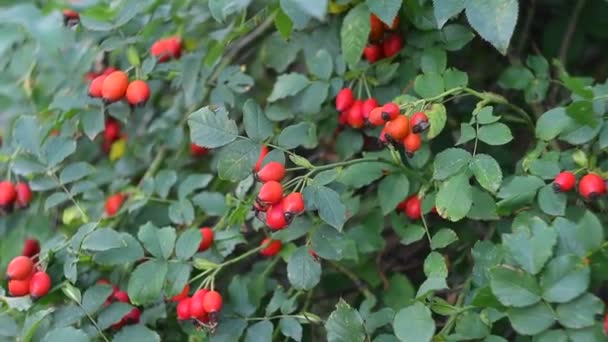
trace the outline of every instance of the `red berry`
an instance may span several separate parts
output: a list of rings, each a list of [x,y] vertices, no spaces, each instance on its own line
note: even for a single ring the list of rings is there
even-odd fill
[[[102,89],[104,81],[105,80],[107,75],[102,74],[94,78],[91,82],[89,86],[89,90],[88,93],[90,97],[98,98],[102,97]]]
[[[191,155],[196,156],[202,156],[207,154],[209,150],[207,148],[200,146],[197,145],[193,143],[190,144],[190,149]]]
[[[344,126],[348,124],[348,122],[349,110],[342,112],[339,114],[338,121],[339,125]]]
[[[17,194],[14,186],[11,182],[5,181],[1,182],[0,183],[0,206],[7,206],[12,205],[16,198]]]
[[[382,107],[382,117],[386,123],[387,120],[388,121],[392,120],[398,117],[400,112],[400,108],[397,104],[390,102],[385,104]]]
[[[384,118],[383,111],[383,107],[376,107],[371,110],[371,111],[368,118],[369,123],[373,125],[374,126],[379,126],[383,125],[387,122]]]
[[[181,55],[182,45],[180,37],[169,37],[171,38],[161,39],[157,41],[151,46],[150,50],[151,54],[157,58],[159,63],[165,62],[172,58],[178,59]]]
[[[409,119],[405,116],[398,116],[398,117],[386,123],[384,130],[387,138],[391,139],[395,142],[399,141],[405,138],[409,133]]]
[[[212,290],[205,294],[203,302],[203,306],[205,311],[209,313],[215,313],[220,311],[222,307],[222,297],[220,293]]]
[[[40,271],[33,274],[31,281],[29,289],[30,295],[34,298],[39,298],[45,296],[49,291],[51,287],[51,278],[46,272]]]
[[[195,292],[190,301],[190,314],[191,318],[196,319],[200,317],[205,317],[207,313],[204,307],[204,298],[209,291],[205,289],[202,289]]]
[[[28,184],[24,182],[20,182],[15,185],[16,194],[16,203],[18,206],[23,208],[27,207],[30,203],[32,199],[32,193],[30,188]]]
[[[33,257],[38,254],[39,254],[40,250],[40,246],[38,240],[34,239],[26,239],[23,246],[22,252],[22,256],[29,257],[29,258]]]
[[[363,101],[359,100],[355,100],[353,104],[347,112],[347,119],[348,125],[354,128],[360,128],[364,126],[365,122],[362,109]]]
[[[428,118],[424,113],[420,112],[417,112],[412,115],[410,121],[412,128],[412,132],[415,133],[419,133],[425,131],[429,126]]]
[[[26,256],[18,256],[13,258],[9,264],[6,271],[6,275],[9,280],[23,280],[29,277],[32,273],[34,268],[34,264],[30,258]]]
[[[204,227],[200,229],[200,230],[202,237],[202,239],[199,245],[198,251],[204,251],[210,248],[213,242],[214,238],[214,234],[213,230],[209,227]]]
[[[261,255],[269,257],[274,256],[279,253],[282,247],[282,242],[279,240],[273,240],[270,238],[266,238],[262,241],[261,246],[267,245],[267,246],[259,251]]]
[[[116,120],[112,118],[108,117],[105,122],[104,139],[109,142],[113,142],[119,138],[121,130],[120,123]]]
[[[167,42],[166,45],[169,52],[174,59],[178,59],[181,57],[182,49],[182,42],[180,37],[174,36],[166,39]]]
[[[315,260],[313,261],[319,262],[319,257],[317,253],[311,248],[309,248],[308,251],[309,255]]]
[[[341,112],[345,111],[351,107],[354,102],[354,96],[352,90],[349,88],[344,88],[337,94],[335,102],[336,106],[336,109]]]
[[[286,196],[282,201],[282,205],[287,221],[290,221],[293,217],[293,216],[301,214],[305,209],[305,205],[302,194],[298,192],[293,192]]]
[[[391,34],[388,38],[387,37],[383,43],[382,49],[383,47],[384,56],[388,58],[392,57],[399,53],[403,45],[402,38],[397,34]]]
[[[388,141],[386,137],[386,130],[383,128],[379,136],[379,141],[383,144],[385,145],[388,144]]]
[[[122,318],[120,323],[123,325],[127,324],[128,325],[135,324],[139,323],[141,315],[141,312],[139,308],[134,308]]]
[[[421,201],[415,194],[407,199],[405,203],[405,207],[404,211],[407,216],[412,220],[416,220],[420,219],[421,215]]]
[[[141,80],[134,80],[136,81],[130,82],[126,90],[126,96],[127,100],[130,104],[134,106],[138,106],[142,105],[146,103],[150,95],[150,91],[149,87],[145,81]]]
[[[602,177],[594,173],[590,173],[581,178],[579,182],[579,193],[586,199],[594,199],[606,193],[606,186]]]
[[[258,180],[264,183],[270,181],[275,181],[279,182],[284,178],[286,171],[284,165],[279,162],[273,161],[268,163],[257,172],[256,176]]]
[[[118,69],[112,66],[109,66],[104,69],[101,74],[106,76],[116,71],[118,71]]]
[[[263,161],[269,151],[267,147],[268,146],[263,145],[261,148],[260,154],[258,159],[254,167],[254,171],[257,172],[259,171]]]
[[[271,206],[268,210],[266,214],[266,225],[273,230],[280,230],[285,228],[288,224],[287,219],[286,221],[285,214],[282,204],[278,204]]]
[[[188,284],[186,284],[183,289],[180,293],[172,297],[171,296],[171,301],[174,302],[179,302],[184,299],[187,298],[190,290],[190,285]]]
[[[370,14],[370,30],[369,39],[372,40],[378,40],[382,38],[384,34],[384,25],[382,21],[374,14]]]
[[[116,215],[116,214],[120,209],[125,199],[124,195],[120,193],[117,193],[107,198],[105,205],[105,212],[109,217]]]
[[[264,204],[258,203],[256,200],[253,205],[255,211],[260,212],[266,212],[269,208],[269,206]]]
[[[362,108],[363,116],[366,120],[369,118],[371,111],[375,109],[379,105],[376,99],[372,98],[369,98],[363,102]]]
[[[568,171],[563,171],[554,178],[553,185],[553,189],[557,192],[566,192],[571,190],[574,188],[576,181],[576,176],[572,173]]]
[[[403,143],[405,150],[406,153],[411,157],[420,148],[422,144],[422,140],[420,134],[410,133],[404,138]]]
[[[282,198],[283,190],[282,186],[279,182],[275,181],[269,181],[264,183],[259,192],[257,197],[257,201],[263,203],[274,204],[279,202]]]
[[[363,54],[368,61],[372,64],[383,58],[383,53],[382,49],[379,45],[375,44],[368,44],[365,48],[363,52]]]
[[[191,318],[190,311],[190,306],[191,298],[187,297],[179,302],[176,309],[177,313],[177,316],[179,320],[187,320]]]
[[[119,290],[113,293],[112,296],[114,300],[125,303],[129,303],[130,301],[129,297],[127,292]]]
[[[31,277],[26,278],[28,279],[20,280],[10,280],[8,283],[8,287],[9,293],[11,296],[18,297],[24,296],[29,294],[29,292]]]
[[[102,96],[105,101],[109,103],[118,101],[123,98],[126,92],[129,83],[127,74],[121,71],[116,71],[106,76],[103,82],[102,89]]]

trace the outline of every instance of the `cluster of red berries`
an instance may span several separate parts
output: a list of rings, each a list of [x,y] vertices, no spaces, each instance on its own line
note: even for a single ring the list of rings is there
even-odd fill
[[[28,184],[24,182],[19,182],[14,184],[9,181],[2,181],[0,184],[0,211],[7,212],[12,211],[15,207],[20,208],[24,208],[28,207],[32,199],[32,193],[30,188]]]
[[[105,153],[109,153],[114,142],[125,137],[121,132],[121,127],[120,122],[113,118],[108,116],[105,121],[105,126],[102,145],[102,148]]]
[[[588,173],[580,179],[578,186],[578,191],[582,197],[588,200],[596,199],[606,194],[606,185],[604,179],[599,175],[595,173]],[[567,171],[563,171],[554,178],[553,185],[553,189],[557,192],[567,192],[573,189],[576,184],[576,177],[574,173]]]
[[[156,57],[158,62],[161,63],[165,62],[171,59],[178,59],[181,57],[182,49],[182,42],[180,38],[176,36],[166,38],[157,40],[150,48],[150,53],[155,57]]]
[[[283,188],[280,182],[284,177],[286,172],[284,165],[282,163],[273,161],[260,168],[255,174],[255,178],[263,184],[258,193],[254,207],[257,213],[266,213],[265,221],[268,227],[274,230],[280,230],[285,228],[290,224],[294,217],[304,212],[305,208],[303,197],[301,193],[297,192],[293,192],[286,196],[283,196]]]
[[[369,44],[365,47],[363,54],[370,63],[374,63],[383,58],[390,58],[396,55],[401,49],[403,45],[402,39],[396,32],[390,32],[386,35],[387,31],[395,31],[398,27],[400,21],[399,16],[396,16],[390,26],[382,22],[376,15],[372,14],[370,17],[370,24],[371,28],[369,38]]]
[[[127,197],[123,194],[121,193],[117,193],[110,196],[106,199],[105,206],[105,212],[108,217],[111,217],[115,215],[119,211],[123,204],[126,198]]]
[[[131,304],[130,299],[127,292],[120,290],[120,288],[116,286],[111,284],[107,279],[101,279],[97,281],[98,284],[102,284],[111,285],[113,290],[111,294],[104,303],[104,308],[110,305],[114,302],[119,302]],[[120,321],[113,324],[111,328],[119,329],[125,325],[138,324],[141,316],[141,310],[135,306],[134,308],[122,317]]]
[[[202,325],[215,324],[217,318],[217,314],[221,311],[223,304],[222,295],[218,292],[213,290],[201,289],[197,290],[191,297],[188,295],[190,288],[188,284],[180,294],[172,298],[173,301],[178,303],[176,310],[178,319],[183,321],[188,320],[195,320]]]
[[[64,25],[68,27],[70,27],[78,24],[80,20],[79,13],[73,10],[69,9],[65,9],[62,11],[63,17]]]
[[[369,98],[365,100],[356,99],[351,89],[349,88],[343,88],[338,94],[336,98],[336,109],[340,112],[339,121],[340,125],[347,125],[356,129],[363,129],[371,112],[371,111],[379,105],[376,99],[372,98]]]
[[[8,280],[8,291],[11,296],[18,297],[29,295],[34,299],[40,298],[46,295],[49,291],[51,287],[51,278],[46,272],[41,270],[38,266],[34,264],[33,258],[39,253],[39,245],[37,243],[26,243],[23,251],[34,255],[23,255],[13,258],[8,265],[6,272],[6,277]]]
[[[103,73],[92,80],[89,86],[89,96],[96,98],[102,98],[107,103],[112,103],[125,98],[130,105],[135,106],[140,106],[145,104],[150,95],[150,90],[148,84],[142,80],[135,80],[130,82],[127,74],[122,71],[118,70],[107,74]]]

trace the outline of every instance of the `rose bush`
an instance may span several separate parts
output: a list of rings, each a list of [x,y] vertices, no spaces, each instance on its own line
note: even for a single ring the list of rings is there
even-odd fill
[[[608,131],[605,32],[608,5],[605,1],[345,0],[8,1],[0,6],[0,118],[2,139],[0,162],[0,269],[7,276],[0,290],[0,340],[13,341],[376,341],[606,341],[603,323],[608,244],[605,238]]]

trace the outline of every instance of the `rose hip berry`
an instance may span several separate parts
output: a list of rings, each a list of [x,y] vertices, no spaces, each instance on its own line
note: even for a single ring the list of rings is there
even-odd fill
[[[150,95],[150,90],[148,85],[145,81],[141,80],[135,80],[129,84],[126,90],[126,98],[129,103],[134,106],[139,106],[144,105],[147,101]]]
[[[606,190],[606,186],[602,177],[594,173],[589,173],[582,178],[579,182],[579,193],[586,199],[595,199],[600,196],[605,194]]]
[[[103,82],[102,89],[102,96],[104,100],[109,103],[115,102],[123,98],[126,92],[129,83],[127,74],[122,71],[116,71],[106,76]]]
[[[10,280],[8,283],[8,287],[9,293],[11,296],[18,297],[24,296],[29,294],[30,282],[31,279],[28,277],[27,279],[21,280]]]
[[[384,118],[383,111],[383,107],[376,107],[371,110],[369,115],[367,119],[368,119],[369,123],[373,125],[374,126],[379,126],[383,125],[387,122]]]
[[[369,63],[370,62],[372,64],[383,58],[383,52],[382,47],[376,44],[368,44],[363,51],[363,54]]]
[[[116,215],[116,214],[120,209],[125,199],[124,195],[120,193],[117,193],[107,198],[105,205],[105,212],[109,217]]]
[[[293,217],[298,215],[302,213],[305,209],[305,205],[302,194],[298,192],[293,192],[285,197],[282,201],[282,207],[284,211],[286,220],[289,222]]]
[[[28,207],[32,199],[32,193],[30,188],[28,184],[24,182],[20,182],[15,185],[16,197],[16,205],[22,208]]]
[[[6,181],[2,181],[1,183],[0,181],[0,206],[3,207],[12,205],[16,198],[17,194],[17,193],[14,186],[11,182]]]
[[[127,292],[119,290],[117,291],[115,291],[112,295],[113,299],[119,302],[128,303],[130,302],[130,300]]]
[[[23,246],[22,252],[21,255],[29,258],[33,257],[38,254],[39,254],[40,250],[40,246],[38,240],[34,239],[26,239]]]
[[[25,256],[17,256],[11,260],[7,267],[6,273],[6,277],[10,280],[23,280],[30,276],[34,268],[34,264],[30,258]]]
[[[412,220],[416,220],[420,219],[421,215],[421,200],[415,195],[413,195],[406,200],[405,205],[404,211],[407,216]]]
[[[35,273],[32,277],[30,281],[29,293],[34,299],[43,297],[48,293],[51,287],[51,278],[46,272],[40,271]]]
[[[280,230],[285,228],[289,224],[285,218],[285,213],[281,204],[277,204],[270,207],[266,213],[266,225],[273,230]]]
[[[284,178],[286,171],[284,166],[281,162],[272,161],[267,164],[259,170],[256,174],[256,178],[261,182],[265,183],[269,181],[275,181],[279,182]]]
[[[266,244],[266,247],[260,250],[260,254],[264,256],[269,257],[277,255],[280,251],[282,247],[282,242],[279,240],[273,240],[270,238],[266,238],[262,241],[261,246],[265,246]]]
[[[171,296],[171,301],[174,302],[179,302],[188,297],[188,294],[190,290],[190,285],[188,284],[186,284],[182,291],[178,294],[172,297]]]
[[[190,149],[191,155],[196,156],[202,156],[207,154],[209,150],[207,148],[191,143],[190,145]]]
[[[335,103],[336,105],[336,109],[341,112],[342,112],[350,108],[354,102],[354,96],[352,90],[349,88],[342,88],[344,89],[340,90],[336,97]]]
[[[406,136],[403,141],[403,146],[404,144],[405,151],[408,156],[412,157],[416,151],[418,151],[422,144],[422,140],[420,135],[419,134],[411,133]]]
[[[555,177],[553,183],[553,187],[554,191],[559,192],[567,192],[571,190],[575,187],[576,180],[576,176],[571,172],[567,171],[563,171]]]
[[[400,109],[398,105],[394,103],[390,102],[391,103],[387,103],[382,106],[382,117],[386,123],[386,121],[388,121],[392,120],[398,117],[400,112]]]
[[[367,98],[363,103],[362,108],[363,116],[367,121],[372,111],[376,107],[380,106],[379,105],[376,99],[372,98]]]
[[[201,289],[196,292],[190,299],[190,315],[192,319],[205,318],[207,312],[204,308],[204,298],[209,291],[205,289]]]
[[[387,37],[384,41],[382,45],[384,56],[388,58],[392,57],[398,54],[401,49],[403,44],[402,39],[398,34],[391,34],[391,35]]]
[[[263,203],[274,204],[280,202],[282,198],[283,189],[281,184],[276,181],[268,181],[262,186],[259,192],[257,197],[257,201]]]
[[[371,14],[370,17],[370,30],[369,39],[372,40],[378,40],[382,38],[384,34],[384,24],[375,14]]]
[[[90,97],[97,98],[101,98],[102,96],[102,89],[104,81],[107,76],[102,74],[94,78],[91,82],[89,86],[89,90],[88,93]]]
[[[220,311],[223,303],[221,294],[219,292],[215,291],[209,291],[204,297],[203,301],[203,305],[204,309],[207,313],[215,313]]]
[[[105,123],[104,138],[106,141],[113,142],[118,139],[119,139],[121,130],[120,125],[118,121],[110,117],[106,119]]]
[[[179,320],[189,320],[191,317],[190,310],[190,306],[191,298],[185,298],[179,302],[176,309],[177,313],[177,316]]]
[[[204,227],[200,229],[200,230],[202,237],[202,239],[199,245],[198,250],[199,251],[204,251],[210,248],[213,243],[214,239],[214,234],[213,230],[209,227]]]
[[[405,116],[399,116],[385,124],[385,133],[387,138],[391,139],[396,142],[402,140],[408,135],[409,131],[409,119]]]
[[[267,147],[268,146],[263,145],[261,148],[260,154],[258,159],[254,167],[254,171],[257,172],[260,170],[262,163],[269,151]]]
[[[417,112],[412,115],[410,121],[412,128],[412,132],[415,133],[420,133],[426,130],[430,126],[428,121],[428,117],[424,113],[420,112]]]
[[[356,100],[348,111],[347,114],[347,123],[352,127],[357,129],[363,127],[365,123],[363,112],[363,101],[359,100]]]

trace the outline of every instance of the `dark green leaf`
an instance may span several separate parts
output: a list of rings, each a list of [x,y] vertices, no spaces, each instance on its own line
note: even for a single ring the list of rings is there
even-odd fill
[[[370,13],[367,6],[363,4],[359,4],[348,12],[343,21],[340,34],[341,42],[341,49],[347,64],[354,65],[360,60],[364,49],[367,44],[370,31]]]
[[[375,14],[383,22],[388,25],[392,25],[394,19],[397,15],[402,3],[402,0],[366,0],[366,4],[369,8],[371,12]]]
[[[197,251],[200,243],[202,239],[202,236],[199,229],[189,229],[182,232],[179,237],[176,244],[176,255],[179,259],[186,260],[190,259]]]
[[[273,102],[287,97],[296,95],[310,84],[309,79],[305,76],[301,74],[297,73],[290,73],[288,74],[284,74],[279,76],[268,99],[269,102]]]
[[[514,228],[514,234],[502,234],[503,244],[506,252],[525,270],[529,273],[534,275],[541,271],[546,262],[550,259],[553,254],[553,248],[557,240],[557,232],[554,228],[549,226],[537,216],[530,220],[530,227],[523,226]]]
[[[483,142],[489,145],[494,145],[492,146],[508,144],[513,138],[510,128],[506,125],[502,123],[492,123],[494,124],[485,125],[481,127],[478,131],[478,138]]]
[[[261,142],[272,135],[273,126],[260,107],[254,100],[250,99],[243,105],[243,116],[245,129],[249,138],[255,141]]]
[[[525,335],[535,335],[547,329],[553,325],[555,320],[551,307],[547,304],[543,302],[540,302],[535,305],[521,308],[513,308],[509,309],[508,314],[509,319],[514,329],[519,333]]]
[[[435,18],[437,22],[437,27],[441,29],[446,22],[451,18],[455,16],[464,10],[465,6],[465,0],[433,0],[434,8],[434,12]]]
[[[438,249],[443,248],[458,240],[458,237],[454,231],[447,228],[443,228],[433,235],[431,242],[431,249]]]
[[[430,342],[435,332],[435,323],[431,315],[431,311],[426,306],[420,302],[417,302],[412,305],[400,310],[395,316],[393,327],[395,334],[400,341],[407,342]]]
[[[340,300],[336,306],[336,310],[331,313],[325,325],[325,328],[327,332],[327,340],[330,342],[343,342],[347,341],[352,342],[361,342],[365,341],[365,334],[363,326],[363,321],[359,313],[342,300]]]
[[[175,243],[176,237],[175,229],[171,227],[165,227],[160,229],[151,223],[147,223],[139,228],[138,238],[143,244],[146,249],[154,256],[158,258],[168,259],[172,254]]]
[[[480,185],[487,190],[495,194],[498,190],[502,182],[502,171],[497,161],[492,157],[486,154],[478,154],[473,159],[471,163],[470,168]]]
[[[113,342],[130,342],[137,341],[156,342],[160,342],[161,340],[160,336],[155,331],[151,330],[141,323],[137,325],[127,326],[121,329],[114,337]]]
[[[439,215],[454,222],[458,221],[465,217],[471,208],[472,204],[472,188],[469,182],[469,176],[464,172],[453,176],[443,183],[441,185],[436,197],[436,205]]]
[[[523,271],[505,267],[499,266],[490,270],[490,284],[493,293],[503,305],[517,307],[523,307],[535,304],[540,301],[541,290],[534,277],[528,274]]]
[[[459,172],[468,164],[471,159],[471,154],[466,150],[458,148],[448,148],[437,154],[434,161],[433,178],[437,180],[443,180]]]
[[[224,107],[212,107],[208,106],[200,109],[189,115],[188,120],[188,124],[190,128],[190,137],[192,142],[202,147],[213,148],[224,146],[236,139],[238,135],[238,129],[236,123],[228,117],[228,113]]]
[[[70,327],[62,327],[50,331],[46,334],[42,340],[44,342],[67,342],[65,341],[74,342],[86,342],[90,341],[89,337],[84,331],[80,330]]]
[[[141,305],[151,303],[158,299],[162,290],[167,272],[167,266],[166,262],[154,260],[149,260],[137,266],[131,274],[128,285],[128,292],[131,302],[135,305]]]
[[[81,247],[83,249],[93,251],[104,251],[112,249],[117,248],[125,247],[127,244],[119,233],[111,229],[107,228],[99,228],[88,235],[83,241]]]
[[[409,192],[410,183],[406,175],[397,173],[399,174],[392,174],[386,177],[379,183],[378,190],[378,197],[380,200],[380,205],[382,209],[382,213],[386,215],[395,209],[400,202],[404,200],[404,194],[410,193]]]
[[[466,15],[469,22],[481,37],[490,43],[500,52],[505,56],[518,19],[519,8],[517,0],[506,0],[499,2],[489,2],[482,0],[468,0],[466,4]]]
[[[268,320],[264,320],[250,326],[247,330],[245,337],[245,342],[253,342],[272,341],[272,336],[273,330],[274,328],[272,323]]]
[[[557,306],[556,313],[557,318],[560,324],[565,327],[574,329],[578,329],[592,326],[595,322],[595,316],[604,313],[604,304],[602,300],[590,293],[586,293],[581,296],[569,302]]]
[[[245,178],[251,173],[256,162],[259,157],[261,148],[258,144],[253,143],[249,140],[239,140],[234,142],[222,150],[219,157],[218,171],[220,178],[234,182],[240,181]]]
[[[542,297],[549,302],[556,303],[565,303],[577,297],[586,291],[590,282],[590,270],[580,257],[573,255],[564,255],[555,258],[548,263],[541,276],[540,283],[543,292]]]

